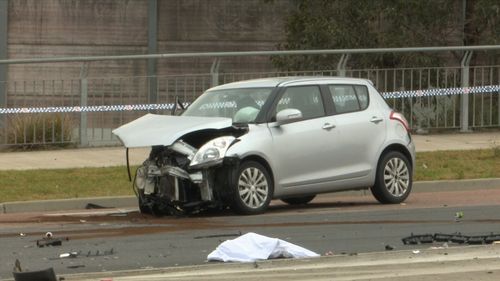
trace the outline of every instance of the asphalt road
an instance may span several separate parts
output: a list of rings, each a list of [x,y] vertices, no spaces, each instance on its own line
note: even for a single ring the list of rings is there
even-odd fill
[[[348,256],[360,253],[385,251],[387,244],[397,250],[442,246],[442,243],[411,246],[404,245],[400,239],[411,234],[450,233],[460,232],[467,235],[481,235],[493,232],[500,233],[500,189],[480,189],[472,190],[414,193],[404,205],[380,205],[368,194],[364,196],[337,196],[327,195],[317,198],[309,206],[291,207],[276,202],[266,214],[255,216],[237,216],[228,211],[222,211],[181,218],[168,217],[158,218],[139,214],[135,209],[119,209],[37,214],[7,214],[0,216],[0,279],[12,278],[11,273],[15,260],[19,260],[24,271],[53,267],[59,276],[76,273],[158,268],[205,264],[207,255],[224,240],[234,238],[241,233],[253,232],[282,239],[314,251],[322,255],[341,254]],[[68,237],[69,241],[63,241],[61,246],[38,248],[35,240],[41,239],[48,230],[56,237]],[[78,252],[75,258],[58,258],[61,253]],[[463,212],[463,218],[457,219],[456,212]],[[451,248],[458,246],[450,243]]]

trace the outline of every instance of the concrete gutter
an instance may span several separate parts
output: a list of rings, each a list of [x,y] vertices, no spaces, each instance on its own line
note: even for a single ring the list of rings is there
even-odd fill
[[[37,212],[52,211],[77,210],[85,209],[88,203],[94,204],[105,207],[112,208],[137,208],[137,198],[134,196],[120,196],[116,197],[97,197],[51,200],[26,201],[10,202],[0,203],[0,213],[12,213]],[[413,184],[413,192],[461,191],[483,189],[493,189],[500,188],[500,178],[493,178],[491,179],[457,180],[435,181],[420,181]],[[352,195],[363,196],[367,192],[353,191],[335,193],[339,196]]]
[[[76,210],[81,210],[86,208],[89,203],[108,208],[118,208],[137,207],[137,198],[134,196],[120,196],[116,197],[99,197],[81,198],[69,199],[47,200],[23,201],[0,203],[0,209],[4,214],[11,213],[38,212],[53,211]]]

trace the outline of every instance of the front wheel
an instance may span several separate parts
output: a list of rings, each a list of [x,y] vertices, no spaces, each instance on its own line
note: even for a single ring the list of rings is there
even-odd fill
[[[236,212],[241,214],[250,215],[262,213],[266,210],[270,203],[273,193],[273,183],[268,171],[263,165],[255,161],[245,161],[240,166],[236,175],[236,180],[231,188],[234,189],[231,207]]]
[[[380,203],[387,204],[394,204],[403,202],[409,195],[412,188],[412,168],[408,159],[405,155],[397,151],[392,151],[383,155],[378,165],[375,184],[371,189],[371,191],[374,196]]]

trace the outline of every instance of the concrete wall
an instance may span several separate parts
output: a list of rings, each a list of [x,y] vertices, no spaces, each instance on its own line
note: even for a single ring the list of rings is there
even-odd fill
[[[142,54],[147,53],[148,37],[147,0],[10,0],[8,8],[8,58],[24,58],[101,55]],[[265,1],[261,0],[158,0],[158,52],[238,51],[243,50],[274,50],[276,43],[283,39],[283,15],[287,11],[290,0]],[[59,63],[38,65],[13,65],[8,67],[8,80],[55,79],[70,79],[79,78],[81,63]],[[121,61],[119,62],[92,62],[89,67],[89,77],[116,77],[137,76],[146,75],[146,61]],[[158,64],[158,74],[206,73],[210,70],[211,59],[180,59],[173,61],[160,60]],[[270,67],[268,58],[246,58],[244,59],[224,59],[221,66],[227,72],[262,70]]]
[[[158,48],[160,52],[188,52],[223,51],[273,50],[278,42],[284,39],[284,16],[289,9],[290,1],[280,0],[274,1],[252,0],[239,1],[231,0],[171,0],[169,1],[159,1]],[[185,59],[162,61],[159,65],[159,74],[172,74],[177,73],[204,72],[211,67],[212,59],[198,59],[193,66],[193,60]],[[225,72],[248,72],[269,69],[269,57],[248,57],[246,58],[224,58],[221,62],[221,70]]]
[[[8,0],[7,50],[9,59],[24,58],[148,54],[148,0]],[[180,52],[274,50],[278,42],[284,39],[283,31],[284,17],[292,0],[157,0],[157,53]],[[173,60],[162,59],[157,62],[158,85],[150,84],[147,78],[147,60],[88,62],[88,105],[107,105],[149,103],[149,87],[157,87],[157,102],[173,102],[176,95],[185,101],[191,101],[211,85],[210,75],[188,77],[183,74],[209,74],[213,58],[195,59],[185,58]],[[69,63],[29,64],[9,65],[7,69],[6,98],[7,107],[65,106],[79,106],[82,88],[79,80],[83,62]],[[88,114],[87,119],[87,133],[91,142],[111,139],[110,129],[143,115],[144,111],[129,112],[97,112]],[[268,57],[247,57],[243,58],[224,58],[219,69],[223,72],[258,72],[272,68]],[[10,115],[7,119],[8,126],[14,129],[17,115]],[[70,114],[74,123],[78,125],[80,114]]]

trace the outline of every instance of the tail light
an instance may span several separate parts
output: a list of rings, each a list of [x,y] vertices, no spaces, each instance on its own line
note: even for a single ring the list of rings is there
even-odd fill
[[[390,115],[390,119],[398,121],[403,125],[407,132],[411,132],[411,130],[408,122],[402,114],[398,112],[392,111],[391,111]]]

